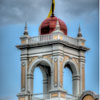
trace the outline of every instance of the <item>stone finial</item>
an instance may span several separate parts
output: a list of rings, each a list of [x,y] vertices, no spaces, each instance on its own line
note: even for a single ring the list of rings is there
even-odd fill
[[[25,24],[24,35],[28,35],[27,27],[27,23],[25,21]]]
[[[60,25],[58,19],[56,25],[56,30],[60,30]]]
[[[78,33],[77,37],[82,37],[82,35],[80,26],[79,24]]]

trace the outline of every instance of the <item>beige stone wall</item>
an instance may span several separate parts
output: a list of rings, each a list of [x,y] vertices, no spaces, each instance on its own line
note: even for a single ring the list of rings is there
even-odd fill
[[[81,100],[95,100],[92,96],[88,95],[86,96]]]
[[[63,85],[63,61],[60,61],[60,78],[61,88]]]
[[[28,63],[28,71],[29,69],[29,68],[34,61],[38,59],[38,56],[34,56],[36,57],[29,58]],[[44,58],[50,61],[51,64],[52,62],[52,57],[51,59],[52,55],[45,55],[41,58]]]
[[[22,40],[21,42],[22,44],[26,44],[26,40]]]
[[[78,67],[80,71],[80,66],[79,59],[77,58],[72,58],[72,60]]]
[[[62,88],[63,86],[63,66],[64,62],[68,60],[69,58],[69,56],[64,56],[64,58],[61,62],[60,60],[60,84]]]
[[[64,56],[63,63],[69,59],[69,56]]]
[[[35,57],[29,58],[28,63],[28,71],[30,66],[36,59],[37,61],[38,57],[36,56]]]
[[[21,97],[23,98],[19,98],[19,100],[25,100],[25,97]]]
[[[52,99],[54,97],[58,97],[58,93],[52,93],[51,95]]]
[[[19,99],[17,100],[26,100],[25,97],[19,97]],[[27,100],[30,100],[30,96],[29,97],[28,95]]]
[[[43,58],[47,59],[51,62],[49,63],[52,63],[52,55],[44,55]]]
[[[25,65],[21,67],[21,89],[25,88]]]
[[[66,98],[66,94],[65,93],[61,93],[60,95],[62,98]]]
[[[82,68],[82,89],[84,92],[85,88],[85,76],[84,65]]]

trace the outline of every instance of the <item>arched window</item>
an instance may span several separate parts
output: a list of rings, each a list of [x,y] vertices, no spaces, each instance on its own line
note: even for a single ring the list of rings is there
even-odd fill
[[[33,77],[34,79],[34,84],[33,82],[34,87],[33,85],[34,90],[33,88],[33,94],[43,93],[43,76],[41,71],[39,67],[38,67],[36,68],[35,68],[33,76],[35,77]]]
[[[79,93],[79,86],[80,84],[79,83],[80,79],[77,67],[73,62],[69,61],[65,63],[63,73],[64,71],[63,80],[64,80],[63,85],[64,88],[68,94],[73,94],[71,95],[77,96]]]
[[[34,99],[37,98],[44,98],[45,96],[45,98],[49,96],[47,95],[49,91],[51,88],[51,69],[48,63],[48,62],[42,60],[38,60],[34,63],[33,64],[30,68],[28,74],[28,86],[29,92],[33,94]]]
[[[63,78],[63,87],[67,92],[68,94],[72,94],[73,93],[72,86],[72,74],[71,70],[67,67],[65,67],[63,73],[64,73]]]

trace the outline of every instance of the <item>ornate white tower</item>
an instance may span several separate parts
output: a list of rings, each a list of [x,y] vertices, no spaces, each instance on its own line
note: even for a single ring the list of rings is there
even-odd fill
[[[16,46],[20,51],[21,49],[21,92],[17,95],[19,100],[80,100],[78,99],[83,100],[84,96],[89,96],[85,98],[93,98],[88,100],[92,100],[96,99],[96,95],[94,93],[90,92],[84,92],[85,90],[85,71],[84,73],[85,65],[85,53],[88,49],[89,50],[86,46],[85,48],[85,40],[82,36],[81,30],[79,26],[79,31],[77,36],[78,37],[74,38],[67,36],[67,27],[65,23],[60,19],[54,16],[54,12],[52,15],[52,16],[43,21],[40,27],[40,35],[37,37],[31,37],[28,35],[27,26],[26,24],[25,29],[23,36],[20,37],[21,41],[21,44]],[[34,70],[37,66],[38,67],[41,69],[43,76],[43,90],[42,99],[39,95],[35,95],[33,94],[34,88],[33,86],[34,82],[34,75],[33,77]],[[73,86],[73,95],[68,95],[67,91],[64,90],[63,85],[63,71],[65,67],[67,67],[71,70],[72,74]]]

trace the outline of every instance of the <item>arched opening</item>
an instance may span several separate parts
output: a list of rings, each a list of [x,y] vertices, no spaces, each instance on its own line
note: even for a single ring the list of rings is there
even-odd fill
[[[73,93],[72,86],[72,73],[70,69],[68,67],[68,66],[64,68],[63,83],[63,87],[65,91],[66,90],[68,94],[72,94]]]
[[[47,61],[42,59],[41,61],[40,59],[38,60],[34,62],[33,61],[32,67],[31,65],[28,73],[28,88],[29,92],[33,94],[33,97],[40,98],[45,98],[49,95],[47,95],[49,91],[51,88],[51,69],[50,65]]]
[[[33,72],[34,76],[33,77],[33,87],[34,85],[33,90],[34,92],[32,93],[41,93],[45,94],[49,92],[51,85],[50,87],[51,83],[51,76],[50,67],[42,64],[43,63],[41,63],[37,65]],[[40,90],[40,91],[39,92],[39,90]]]
[[[43,93],[43,76],[41,71],[40,68],[36,67],[38,68],[35,68],[33,75],[34,82],[33,87],[34,87],[33,94],[38,94]],[[38,89],[38,87],[39,87],[39,88]]]
[[[64,82],[63,83],[63,87],[66,91],[68,94],[73,94],[71,95],[77,96],[79,93],[79,75],[77,67],[73,62],[69,61],[67,61],[64,65],[63,73],[64,72],[63,78]]]

